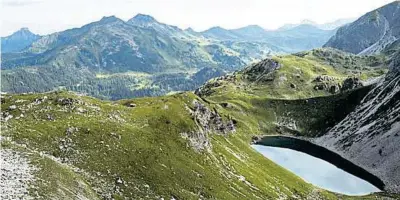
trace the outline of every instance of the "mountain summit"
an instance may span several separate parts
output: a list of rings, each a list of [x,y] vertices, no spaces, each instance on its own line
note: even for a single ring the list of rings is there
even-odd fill
[[[138,14],[132,18],[127,22],[130,23],[130,24],[142,27],[147,27],[153,24],[160,24],[155,18],[149,15],[142,14]]]
[[[106,16],[102,18],[99,22],[102,23],[107,24],[105,23],[110,23],[119,21],[123,21],[122,20],[113,15],[111,16]]]
[[[155,18],[149,15],[143,14],[139,14],[141,13],[137,14],[135,17],[134,16],[131,20],[143,22],[148,22],[146,23],[152,22],[156,22]]]
[[[20,51],[27,47],[33,42],[39,39],[41,37],[31,32],[28,28],[25,27],[15,32],[11,35],[6,37],[2,37],[1,40],[1,50],[3,53],[10,52]]]
[[[165,34],[169,36],[181,36],[184,32],[179,28],[175,26],[169,25],[159,22],[153,17],[149,15],[143,14],[137,14],[136,16],[127,21],[127,23],[138,27],[152,29],[158,32],[158,33]]]

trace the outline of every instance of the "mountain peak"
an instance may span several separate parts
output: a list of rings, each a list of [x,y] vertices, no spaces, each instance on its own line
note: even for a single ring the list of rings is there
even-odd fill
[[[22,27],[19,31],[27,32],[31,32],[28,27]]]
[[[266,30],[264,28],[258,25],[249,25],[242,28],[248,29],[259,30]]]
[[[1,37],[1,48],[2,52],[0,53],[15,52],[19,52],[27,47],[35,41],[39,39],[41,36],[35,34],[30,31],[27,27],[24,27],[8,36],[5,37]]]
[[[197,32],[195,30],[190,27],[189,27],[184,30],[184,31],[192,33]]]
[[[128,19],[128,23],[129,23],[136,26],[143,27],[151,27],[160,25],[162,23],[160,23],[153,17],[149,15],[138,13],[140,14],[138,14],[129,20]]]
[[[106,16],[102,17],[102,20],[101,18],[100,22],[105,23],[109,23],[114,22],[121,21],[120,19],[113,15],[111,16]]]
[[[156,21],[155,18],[149,15],[138,13],[140,14],[138,14],[130,20],[133,20],[143,22],[154,22]]]
[[[29,28],[25,27],[22,27],[22,28],[12,34],[11,36],[17,36],[15,35],[22,36],[35,36],[35,34],[30,31]]]

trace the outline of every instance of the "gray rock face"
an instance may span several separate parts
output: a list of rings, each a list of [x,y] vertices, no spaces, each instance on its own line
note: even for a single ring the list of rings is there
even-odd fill
[[[237,72],[216,78],[210,81],[203,85],[199,88],[195,90],[195,94],[202,97],[212,94],[214,92],[213,89],[222,85],[224,81],[235,82],[236,77],[239,73],[243,74],[243,78],[250,82],[257,83],[261,83],[266,82],[273,81],[273,77],[271,77],[272,72],[273,72],[281,67],[281,64],[273,59],[268,58],[261,61],[251,65]]]
[[[264,60],[245,68],[246,69],[242,70],[243,74],[245,74],[246,79],[252,82],[262,82],[270,80],[265,76],[278,69],[281,67],[281,64],[276,61],[272,59],[264,59]]]
[[[335,79],[334,77],[326,75],[320,75],[316,77],[314,81],[317,82],[321,82],[334,81]]]
[[[379,53],[386,47],[395,41],[400,38],[400,1],[394,1],[394,2],[366,14],[354,22],[339,29],[335,35],[323,46],[326,47],[331,47],[356,54],[370,55],[371,54]]]
[[[335,126],[327,133],[321,137],[316,139],[314,142],[336,152],[372,173],[380,178],[384,181],[386,190],[393,192],[400,192],[400,150],[399,146],[400,142],[400,74],[398,70],[400,67],[398,64],[374,89],[369,92],[358,107],[343,120]]]
[[[190,145],[195,151],[200,152],[206,150],[211,150],[211,143],[209,139],[208,134],[212,133],[225,135],[231,133],[235,132],[235,120],[231,119],[225,122],[220,115],[216,110],[212,110],[203,104],[197,101],[193,101],[194,109],[187,108],[191,114],[193,119],[197,125],[198,130],[185,133],[181,133],[181,137],[188,140]]]
[[[211,110],[206,106],[196,101],[195,103],[194,101],[194,111],[192,112],[192,116],[193,116],[197,124],[200,126],[203,131],[208,132],[212,131],[223,134],[227,134],[231,132],[234,132],[235,130],[232,120],[230,120],[226,123],[225,123],[220,115],[215,109]]]
[[[358,88],[363,86],[363,84],[359,78],[355,77],[350,77],[346,79],[345,79],[341,88],[342,91],[350,90]]]

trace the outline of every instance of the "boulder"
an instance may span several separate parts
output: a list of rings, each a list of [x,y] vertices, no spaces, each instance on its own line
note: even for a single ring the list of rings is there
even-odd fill
[[[332,85],[329,90],[330,93],[335,94],[339,92],[340,90],[340,89],[339,85]]]
[[[350,77],[346,79],[345,79],[342,86],[341,91],[343,91],[352,90],[363,86],[363,84],[359,78],[357,77]]]
[[[129,107],[133,108],[137,106],[137,105],[133,103],[129,103],[131,104],[128,104],[128,108]]]
[[[15,105],[11,105],[10,107],[9,105],[9,110],[14,110],[18,107]]]

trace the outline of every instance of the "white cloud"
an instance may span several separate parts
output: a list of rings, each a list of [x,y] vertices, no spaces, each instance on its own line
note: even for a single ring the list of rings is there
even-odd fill
[[[23,6],[39,3],[43,1],[41,0],[2,0],[1,5],[5,7],[22,6]]]
[[[126,20],[138,13],[150,14],[160,21],[184,28],[191,26],[196,30],[203,30],[218,25],[227,28],[235,28],[251,24],[257,24],[270,29],[276,28],[286,23],[297,23],[304,19],[309,19],[321,23],[332,21],[339,18],[349,18],[358,17],[367,12],[394,0],[390,0],[312,0],[199,0],[67,0],[2,0],[2,18],[1,36],[8,35],[22,27],[29,27],[34,33],[45,34],[80,26],[99,19],[103,16],[115,15]]]

